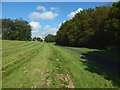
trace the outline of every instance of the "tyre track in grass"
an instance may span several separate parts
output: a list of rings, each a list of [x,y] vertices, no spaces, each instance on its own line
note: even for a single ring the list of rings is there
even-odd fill
[[[36,52],[33,56],[33,57],[28,59],[31,59],[27,62],[26,62],[19,67],[18,66],[16,71],[16,69],[12,70],[15,72],[10,73],[10,76],[6,76],[8,77],[4,79],[3,82],[3,87],[15,87],[19,88],[18,87],[28,88],[32,87],[30,88],[39,88],[37,87],[42,88],[42,87],[44,88],[49,86],[50,85],[49,72],[49,67],[48,67],[50,63],[49,64],[49,59],[48,59],[50,55],[49,55],[51,51],[49,50],[51,50],[49,46],[45,43],[41,43],[43,44],[38,48],[37,47],[37,51],[34,52]],[[14,83],[11,83],[11,86],[10,83],[11,82],[14,81]],[[5,82],[6,80],[7,82],[7,83]]]
[[[37,80],[36,79],[32,86],[32,87],[36,88],[34,87],[40,88],[38,87],[43,88],[49,87],[52,81],[52,79],[50,77],[50,69],[49,64],[52,64],[49,62],[49,58],[51,55],[50,56],[51,52],[51,49],[46,42],[45,44],[44,42],[44,47],[43,45],[42,50],[39,54],[39,55],[36,56],[36,61],[31,62],[37,66],[35,67],[31,68],[35,70],[35,68],[38,68],[40,70],[40,74]],[[36,74],[38,74],[37,72]]]
[[[7,49],[5,45],[4,47],[5,44],[3,43],[2,45],[4,46],[2,47],[4,51],[13,50],[11,49],[22,47],[27,46],[33,43],[34,42],[22,42],[24,43],[15,44],[13,43],[14,44],[10,46],[9,45]]]
[[[33,43],[32,41],[4,41],[3,39],[2,44],[2,49],[5,50],[16,48],[22,46]],[[7,42],[7,43],[6,44],[6,42]]]
[[[32,59],[30,58],[33,58],[39,51],[39,47],[42,47],[43,44],[39,45],[35,47],[34,47],[31,49],[26,51],[26,52],[20,54],[22,55],[17,55],[19,56],[15,58],[17,59],[13,61],[3,66],[2,65],[3,78],[7,77],[10,73],[14,72],[14,70],[20,67],[22,67],[20,66],[26,63]],[[27,49],[27,48],[26,47],[26,49]]]
[[[22,57],[23,57],[25,53],[26,56],[27,52],[31,52],[29,51],[31,50],[37,46],[39,46],[39,43],[34,43],[26,47],[20,47],[16,49],[11,50],[11,52],[6,54],[8,55],[6,56],[7,55],[2,55],[3,59],[3,63],[2,61],[3,67],[5,64],[5,66],[10,63],[16,61],[17,58],[17,60],[20,59]],[[20,58],[19,58],[19,57],[20,57]]]
[[[53,72],[56,72],[55,76],[57,77],[54,77],[55,80],[59,82],[56,83],[58,84],[57,87],[66,88],[74,88],[74,85],[70,75],[69,76],[69,72],[66,72],[64,67],[62,67],[62,60],[64,60],[64,59],[61,53],[57,50],[55,46],[51,44],[49,44],[49,45],[53,51],[52,55],[53,53],[55,55],[54,59],[52,56],[51,59],[51,60],[55,60],[52,62],[55,68],[55,71]]]
[[[7,49],[8,50],[3,50],[2,56],[5,58],[7,58],[11,57],[11,55],[15,56],[13,54],[20,52],[27,48],[31,48],[37,46],[39,44],[37,43],[25,43],[27,44],[23,44],[16,47]],[[11,51],[12,51],[12,52],[11,53]]]

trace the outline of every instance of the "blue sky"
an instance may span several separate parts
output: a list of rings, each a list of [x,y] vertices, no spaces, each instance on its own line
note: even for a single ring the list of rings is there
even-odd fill
[[[74,17],[75,13],[80,12],[82,10],[89,8],[94,8],[98,6],[107,5],[111,4],[108,2],[75,2],[77,3],[73,2],[41,2],[3,2],[2,5],[2,17],[5,18],[9,18],[14,19],[23,18],[23,19],[28,21],[32,27],[32,37],[38,36],[44,38],[48,33],[53,34],[55,35],[57,30],[59,29],[61,23],[65,21],[65,20],[72,19],[70,18]]]

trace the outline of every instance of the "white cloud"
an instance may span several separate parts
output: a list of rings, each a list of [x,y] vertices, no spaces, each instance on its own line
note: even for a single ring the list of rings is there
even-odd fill
[[[38,13],[40,12],[34,12],[29,15],[29,18],[34,19],[40,19],[49,20],[53,20],[56,16],[57,18],[58,14],[51,11],[46,12]]]
[[[76,14],[77,13],[83,10],[82,8],[78,8],[75,12],[70,12],[72,13],[68,14],[68,16],[70,19],[74,17]]]
[[[48,20],[52,20],[59,15],[57,14],[59,13],[56,13],[59,8],[54,7],[50,7],[50,11],[46,11],[48,10],[43,6],[39,6],[35,8],[38,10],[40,10],[35,12],[30,13],[29,18],[32,19],[39,19]],[[46,25],[45,27],[41,28],[42,27],[39,22],[31,22],[29,23],[32,27],[32,37],[41,37],[42,39],[49,34],[56,35],[56,33],[58,29],[56,28],[50,27],[52,26]],[[40,30],[41,29],[43,30]]]
[[[43,6],[37,6],[37,8],[35,9],[43,11],[44,13],[46,10],[47,9]]]
[[[40,14],[40,18],[44,19],[48,19],[49,20],[50,19],[51,20],[58,16],[58,14],[56,13],[54,13],[50,11],[49,12],[45,12]]]
[[[32,32],[32,38],[35,37],[42,37],[40,38],[45,39],[43,38],[49,34],[56,35],[56,33],[58,29],[56,28],[50,27],[52,26],[46,25],[43,29],[42,27],[43,31],[40,30],[42,26],[41,26],[39,22],[33,22],[33,21],[29,23],[32,28],[31,34]]]
[[[29,23],[32,28],[31,34],[32,32],[32,37],[35,37],[40,35],[40,30],[41,26],[39,22],[33,22],[33,21]]]
[[[38,19],[39,17],[39,13],[37,12],[32,12],[29,16],[29,18],[34,19]]]
[[[59,12],[59,8],[55,7],[50,7],[50,10],[53,11]]]
[[[33,22],[33,21],[29,23],[33,29],[40,29],[41,27],[40,23],[38,22]]]
[[[42,34],[43,37],[47,36],[49,34],[56,35],[56,33],[58,29],[56,28],[54,28],[48,25],[47,24],[44,28],[44,30]]]
[[[39,31],[35,33],[32,33],[32,38],[35,37],[39,37],[43,39],[41,35],[41,32]]]

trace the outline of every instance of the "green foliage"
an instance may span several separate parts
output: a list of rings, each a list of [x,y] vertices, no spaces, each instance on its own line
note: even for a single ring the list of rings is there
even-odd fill
[[[119,45],[120,47],[120,0],[119,2],[113,3],[113,4],[108,15],[108,16],[105,21],[104,26],[105,31],[107,40],[109,41],[107,41],[112,47],[112,45],[116,46]]]
[[[44,41],[49,42],[55,42],[55,36],[50,34],[49,34],[46,36]]]
[[[20,19],[13,20],[9,19],[5,19],[7,18],[3,19],[2,20],[2,39],[9,40],[31,40],[31,27],[27,21]]]
[[[43,40],[39,37],[35,37],[31,40],[35,41],[39,41],[42,42]]]
[[[70,20],[68,20],[64,23],[62,25],[57,33],[56,39],[56,43],[60,45],[77,46],[89,47],[94,48],[102,48],[114,46],[119,46],[118,42],[120,42],[120,24],[117,22],[120,22],[120,9],[120,2],[116,2],[118,3],[113,3],[113,6],[111,7],[106,6],[96,7],[96,9],[92,9],[90,8],[86,10],[84,10],[76,14],[75,17]]]

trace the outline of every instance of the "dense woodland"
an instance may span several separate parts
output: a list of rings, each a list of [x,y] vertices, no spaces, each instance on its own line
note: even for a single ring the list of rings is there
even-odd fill
[[[81,46],[93,48],[97,48],[112,47],[118,47],[120,44],[120,1],[116,3],[111,4],[113,5],[111,6],[106,6],[96,7],[96,9],[89,8],[89,9],[81,11],[75,15],[75,17],[69,20],[67,20],[64,24],[63,22],[58,32],[57,33],[56,39],[56,43],[60,45],[74,46],[78,46],[81,47]]]
[[[31,29],[32,31],[31,27],[28,22],[22,19],[18,19],[14,20],[4,18],[3,20],[2,18],[2,39],[9,40],[23,40],[21,41],[31,40]]]

